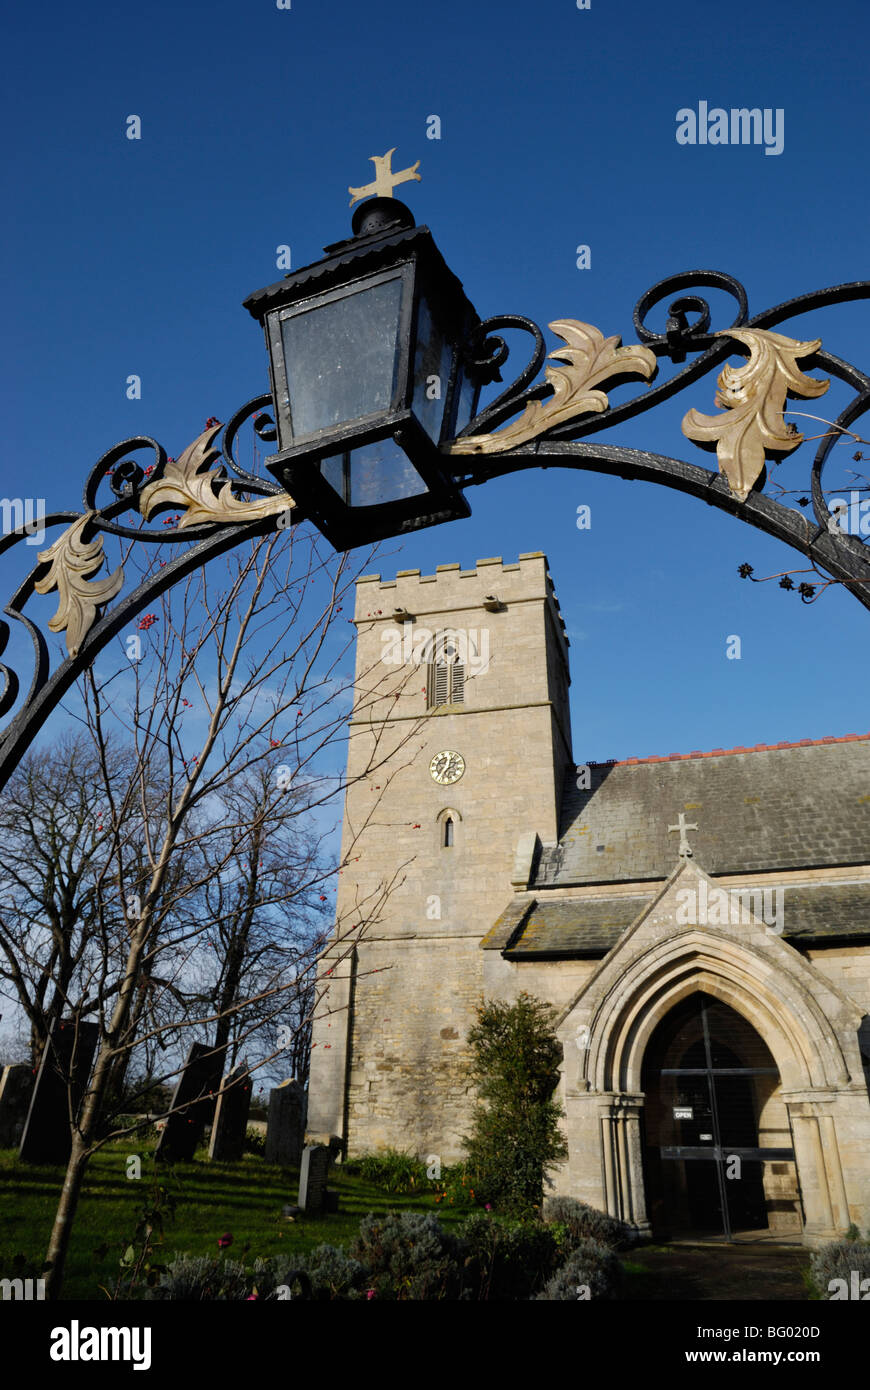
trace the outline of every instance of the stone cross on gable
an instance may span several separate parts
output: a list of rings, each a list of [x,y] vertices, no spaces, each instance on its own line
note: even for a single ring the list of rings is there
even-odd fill
[[[359,201],[372,195],[383,197],[392,198],[394,187],[400,183],[412,180],[421,181],[421,176],[417,171],[421,161],[417,160],[415,164],[401,171],[393,172],[391,168],[392,155],[397,147],[393,147],[382,156],[371,156],[370,160],[375,164],[375,178],[373,182],[363,187],[349,187],[348,191],[352,196],[350,206]]]
[[[678,825],[673,825],[668,827],[668,833],[673,833],[680,832],[679,856],[685,858],[692,857],[693,852],[687,838],[686,832],[692,830],[698,830],[699,826],[695,823],[691,824],[686,823],[685,813],[678,813]]]

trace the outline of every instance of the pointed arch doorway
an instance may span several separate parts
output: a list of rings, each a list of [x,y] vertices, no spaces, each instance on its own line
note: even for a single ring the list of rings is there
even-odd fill
[[[741,1232],[798,1231],[801,1225],[800,1198],[788,1113],[780,1094],[780,1075],[772,1054],[750,1022],[727,1004],[703,992],[695,992],[673,1008],[655,1028],[643,1056],[642,1087],[645,1094],[645,1156],[647,1204],[654,1233],[662,1237],[684,1235],[720,1236],[729,1241]]]

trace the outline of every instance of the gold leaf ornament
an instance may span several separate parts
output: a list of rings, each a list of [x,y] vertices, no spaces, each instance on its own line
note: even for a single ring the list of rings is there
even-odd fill
[[[89,511],[75,521],[48,549],[38,552],[37,561],[51,564],[48,574],[33,585],[39,594],[46,594],[57,587],[59,599],[59,607],[47,625],[52,632],[66,631],[65,641],[69,656],[75,657],[83,640],[93,623],[97,607],[115,597],[122,588],[124,580],[123,568],[119,567],[110,575],[99,581],[91,581],[86,577],[98,571],[105,559],[102,536],[98,533],[90,543],[82,540],[82,532],[96,513]]]
[[[221,428],[221,424],[207,428],[175,461],[167,463],[162,476],[143,489],[140,499],[140,512],[148,520],[160,505],[184,508],[184,514],[178,524],[178,530],[205,523],[238,523],[255,520],[285,512],[295,504],[285,493],[251,502],[239,499],[233,494],[231,481],[209,467],[220,457],[220,452],[213,447],[213,440]]]
[[[545,368],[545,379],[553,388],[553,395],[544,401],[529,401],[516,421],[498,433],[469,436],[454,442],[449,451],[453,454],[485,454],[513,448],[534,438],[556,426],[584,414],[608,410],[609,402],[606,393],[596,388],[605,381],[639,375],[648,380],[655,374],[657,364],[654,352],[639,345],[621,346],[621,335],[606,337],[594,326],[572,319],[552,321],[548,326],[566,345],[549,353],[548,357],[567,365]]]
[[[819,397],[829,388],[830,381],[809,377],[798,368],[796,360],[815,353],[821,347],[821,339],[800,341],[765,329],[730,329],[714,335],[734,338],[750,348],[750,359],[738,369],[725,364],[717,379],[716,405],[728,413],[718,416],[706,416],[692,407],[681,422],[684,435],[703,448],[716,448],[719,470],[726,476],[731,492],[744,502],[764,468],[766,454],[788,453],[799,446],[805,438],[794,425],[785,423],[784,414],[787,395],[806,398]]]

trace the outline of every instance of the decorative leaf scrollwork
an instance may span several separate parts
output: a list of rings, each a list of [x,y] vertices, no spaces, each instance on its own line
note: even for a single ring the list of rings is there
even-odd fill
[[[617,382],[637,375],[651,380],[657,366],[655,354],[649,349],[636,345],[620,347],[621,337],[616,335],[607,338],[594,326],[570,319],[552,321],[548,326],[567,345],[550,352],[548,357],[568,365],[545,370],[545,379],[553,388],[553,395],[544,401],[528,401],[520,418],[498,433],[466,436],[455,441],[449,450],[453,454],[483,454],[500,452],[522,444],[580,415],[608,410],[609,402],[606,393],[595,388],[605,381]]]
[[[294,503],[284,492],[255,502],[242,501],[233,494],[231,482],[218,470],[204,471],[220,457],[220,452],[212,446],[215,437],[223,426],[219,424],[208,428],[173,462],[167,463],[161,476],[143,490],[140,500],[140,510],[147,520],[160,505],[177,506],[185,508],[178,530],[205,523],[237,523],[256,520],[284,512]]]
[[[284,492],[249,503],[234,496],[231,483],[220,470],[205,471],[221,455],[211,444],[223,425],[217,424],[206,429],[174,462],[167,463],[161,476],[142,491],[138,507],[147,520],[157,508],[165,505],[185,508],[177,530],[206,523],[238,524],[284,513],[294,504]],[[65,631],[68,654],[74,658],[96,618],[97,608],[117,596],[124,584],[123,566],[116,569],[109,577],[96,581],[87,579],[101,567],[105,558],[101,533],[88,542],[82,540],[83,530],[99,514],[90,509],[75,521],[48,549],[39,553],[39,561],[50,565],[48,573],[33,584],[42,595],[57,587],[60,601],[58,609],[47,625],[53,632]],[[120,470],[122,481],[115,489],[123,496],[125,488],[132,494],[143,472],[134,464],[126,464]]]
[[[98,533],[91,542],[83,541],[82,536],[85,528],[96,514],[90,510],[77,519],[51,546],[37,555],[39,561],[51,565],[48,574],[33,583],[37,593],[46,594],[57,587],[59,598],[59,607],[47,625],[52,632],[66,631],[66,646],[70,656],[75,657],[83,640],[93,623],[98,606],[107,602],[119,593],[124,583],[124,571],[120,566],[109,576],[95,582],[86,577],[96,572],[104,562],[103,538]]]
[[[707,416],[692,407],[681,422],[684,436],[709,450],[715,447],[720,471],[726,476],[731,491],[742,503],[763,471],[766,454],[781,455],[798,447],[805,437],[794,426],[784,421],[786,395],[808,398],[822,396],[831,382],[806,376],[797,366],[797,359],[813,355],[821,346],[821,340],[800,341],[768,330],[732,328],[716,335],[738,339],[751,349],[746,365],[735,369],[726,364],[718,376],[715,404],[729,413],[721,416]]]

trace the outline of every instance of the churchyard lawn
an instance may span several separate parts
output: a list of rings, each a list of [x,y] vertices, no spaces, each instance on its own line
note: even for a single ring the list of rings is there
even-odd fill
[[[296,1204],[299,1170],[267,1165],[262,1158],[248,1153],[238,1163],[210,1163],[202,1146],[191,1161],[160,1168],[177,1203],[174,1220],[167,1217],[163,1244],[153,1258],[165,1265],[176,1253],[218,1254],[218,1240],[228,1233],[234,1238],[224,1253],[246,1262],[290,1251],[306,1251],[323,1242],[344,1246],[355,1236],[361,1217],[370,1211],[405,1209],[432,1211],[447,1225],[461,1221],[468,1211],[437,1206],[431,1194],[404,1196],[385,1192],[365,1180],[333,1168],[328,1185],[339,1193],[340,1209],[338,1213],[286,1220],[281,1208]],[[105,1300],[101,1286],[114,1291],[121,1256],[131,1241],[153,1182],[153,1141],[146,1145],[129,1140],[108,1144],[91,1160],[72,1238],[62,1299]],[[0,1277],[13,1277],[15,1256],[24,1255],[36,1275],[44,1258],[64,1171],[61,1167],[21,1163],[16,1149],[0,1150]],[[132,1153],[141,1156],[142,1178],[127,1179],[127,1159]],[[111,1248],[103,1255],[94,1253],[107,1244]]]

